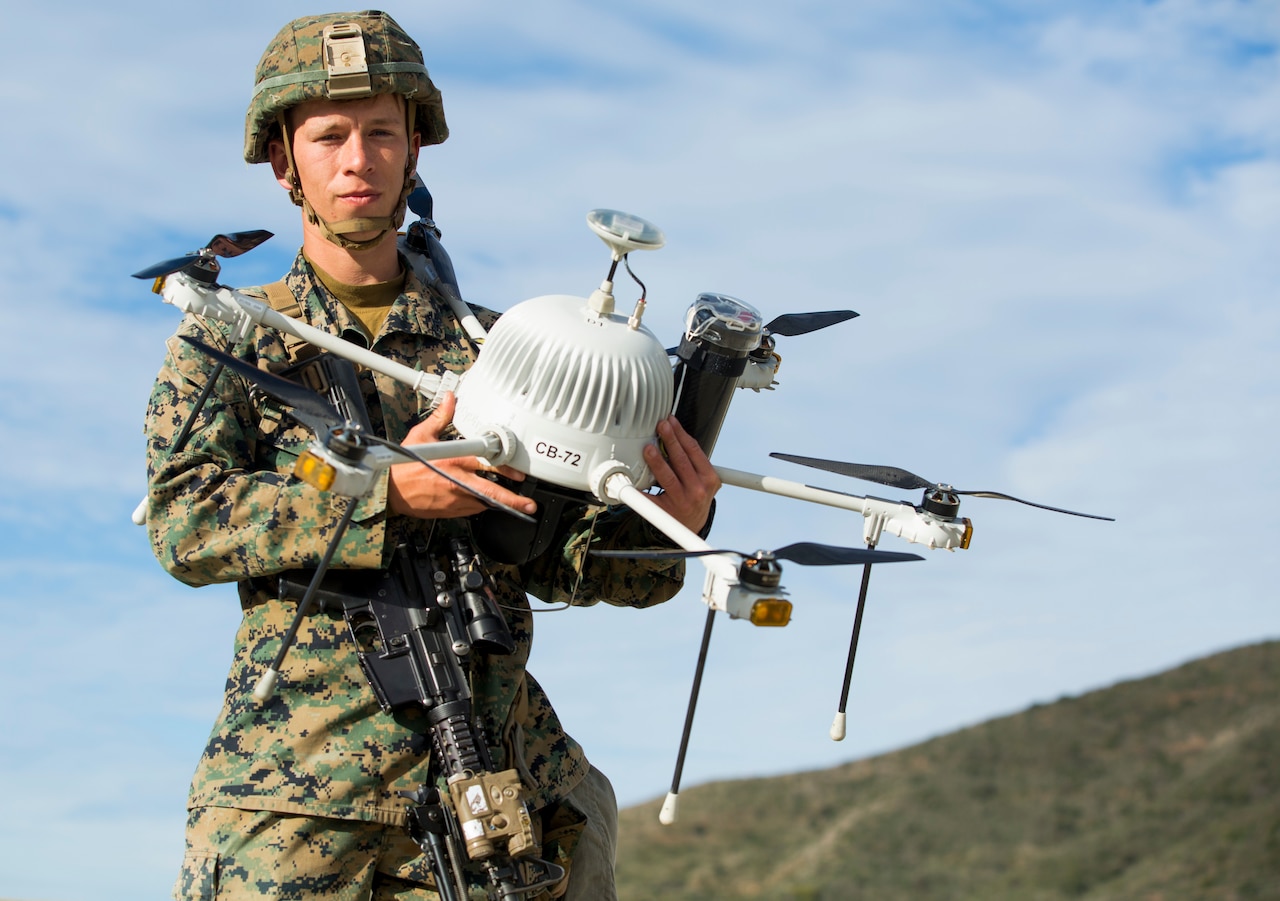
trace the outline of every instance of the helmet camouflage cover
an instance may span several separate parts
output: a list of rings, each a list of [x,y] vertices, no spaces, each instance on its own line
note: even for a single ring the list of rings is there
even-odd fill
[[[254,91],[247,114],[244,157],[249,164],[268,161],[267,144],[283,111],[313,99],[351,99],[386,93],[400,95],[416,106],[415,119],[423,145],[442,143],[448,135],[440,92],[429,78],[420,48],[388,14],[373,10],[353,13],[333,13],[296,19],[280,30],[265,51],[257,67]]]

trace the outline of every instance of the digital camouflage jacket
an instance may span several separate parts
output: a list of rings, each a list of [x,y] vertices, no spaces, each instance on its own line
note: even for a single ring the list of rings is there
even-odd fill
[[[168,451],[213,368],[210,359],[174,335],[153,391],[146,417],[149,489],[148,532],[156,556],[167,571],[190,586],[237,581],[242,612],[223,705],[192,782],[189,806],[223,806],[403,824],[405,802],[397,795],[428,780],[429,739],[418,711],[388,716],[379,709],[340,614],[310,614],[285,662],[274,698],[261,705],[250,694],[277,651],[297,605],[274,597],[275,574],[316,566],[348,499],[323,494],[291,475],[293,463],[312,436],[275,401],[224,370],[185,447],[173,455]],[[515,654],[477,659],[471,668],[473,702],[499,768],[519,769],[539,810],[571,791],[587,769],[583,751],[563,730],[541,687],[525,670],[534,623],[526,592],[550,603],[648,605],[668,600],[682,585],[683,565],[667,561],[625,561],[587,556],[585,548],[643,546],[661,543],[644,522],[625,509],[590,509],[567,518],[563,543],[523,566],[487,564],[516,645]],[[462,372],[475,360],[473,349],[446,303],[431,295],[410,271],[403,293],[395,302],[371,347],[388,358],[435,373]],[[393,548],[415,529],[431,531],[433,523],[389,514],[386,473],[373,493],[359,500],[353,520],[332,561],[335,569],[384,568]],[[360,379],[374,430],[397,442],[428,412],[425,399],[383,375],[362,371]],[[300,253],[285,281],[310,325],[368,344],[360,322],[327,294]],[[276,332],[259,327],[230,352],[277,372],[288,364],[285,346]],[[187,316],[177,332],[225,349],[227,328]],[[464,527],[464,520],[442,521],[433,534]]]

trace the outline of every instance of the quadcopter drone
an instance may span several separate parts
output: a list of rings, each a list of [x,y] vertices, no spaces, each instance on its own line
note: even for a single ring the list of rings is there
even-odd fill
[[[663,511],[646,492],[654,480],[642,458],[643,447],[656,442],[656,424],[672,413],[710,456],[736,389],[772,390],[778,370],[777,338],[801,335],[857,317],[849,310],[783,315],[765,323],[756,308],[725,294],[701,293],[687,311],[680,345],[666,348],[643,324],[646,300],[643,284],[630,269],[629,256],[635,250],[658,250],[666,241],[660,229],[637,216],[601,208],[587,214],[587,225],[611,251],[608,274],[588,296],[546,295],[517,303],[486,331],[463,300],[433,219],[430,194],[420,185],[408,200],[418,218],[400,238],[400,248],[421,279],[447,301],[480,351],[474,365],[461,377],[416,371],[276,311],[261,300],[218,284],[219,260],[246,252],[272,236],[264,230],[218,235],[201,250],[145,268],[134,276],[155,281],[153,290],[182,311],[228,324],[235,339],[259,324],[302,339],[344,360],[391,377],[432,401],[448,390],[456,393],[455,427],[463,438],[405,447],[382,439],[330,397],[193,341],[216,365],[175,445],[181,448],[216,378],[229,368],[280,400],[316,435],[294,473],[319,488],[355,499],[369,493],[378,472],[395,463],[477,455],[492,467],[509,466],[527,476],[522,488],[538,499],[542,522],[484,498],[491,509],[472,519],[478,545],[496,559],[514,563],[542,552],[549,538],[547,523],[564,503],[626,505],[670,539],[677,550],[592,551],[603,556],[696,558],[706,570],[702,599],[708,609],[672,785],[659,817],[664,824],[675,821],[680,779],[716,611],[761,626],[786,626],[793,608],[781,583],[782,563],[864,566],[838,710],[829,736],[843,740],[849,688],[873,564],[923,560],[919,555],[876,549],[884,532],[932,549],[966,549],[972,537],[972,522],[958,515],[961,495],[1003,499],[1069,515],[1110,519],[1034,503],[993,491],[961,491],[893,467],[861,465],[776,453],[772,457],[906,490],[924,489],[920,504],[849,494],[716,465],[723,484],[849,510],[863,515],[863,549],[801,542],[774,550],[742,551],[715,547]],[[613,281],[621,264],[641,288],[641,296],[629,313],[617,312]],[[270,696],[282,660],[309,603],[306,597],[255,697]],[[354,507],[353,499],[311,583],[318,584]],[[133,518],[145,523],[145,501]]]

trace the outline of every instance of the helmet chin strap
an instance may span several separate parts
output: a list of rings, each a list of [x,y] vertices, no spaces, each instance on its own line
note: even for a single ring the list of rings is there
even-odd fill
[[[294,204],[301,207],[309,223],[315,225],[325,239],[346,250],[363,251],[377,246],[387,235],[396,233],[404,221],[408,197],[416,185],[414,177],[416,164],[411,151],[417,104],[406,102],[406,123],[410,146],[400,196],[392,215],[388,217],[356,218],[330,223],[321,218],[304,195],[297,172],[289,129],[283,111],[278,117],[288,167],[285,174],[290,183],[290,197]],[[374,237],[362,240],[350,239],[347,234],[378,231]]]

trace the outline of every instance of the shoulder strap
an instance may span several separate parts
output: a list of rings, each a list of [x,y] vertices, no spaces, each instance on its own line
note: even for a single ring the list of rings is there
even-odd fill
[[[303,307],[283,280],[261,286],[270,306],[279,313],[292,318],[301,319]],[[315,348],[305,340],[286,333],[281,333],[280,337],[283,342],[290,364],[297,362],[302,358],[313,356]]]
[[[301,304],[291,292],[284,281],[281,280],[262,286],[268,302],[274,310],[288,316],[296,318],[300,316],[302,311]]]

